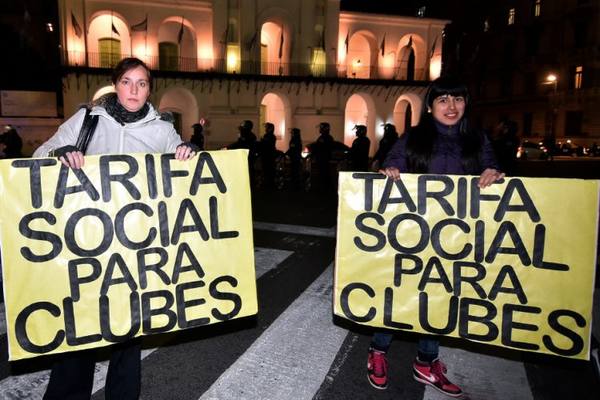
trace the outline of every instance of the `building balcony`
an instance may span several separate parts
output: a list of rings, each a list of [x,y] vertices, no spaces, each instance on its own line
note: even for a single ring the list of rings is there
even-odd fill
[[[299,78],[358,79],[411,82],[420,81],[429,81],[425,68],[416,68],[410,73],[407,67],[393,67],[312,63],[265,62],[254,60],[209,59],[177,57],[144,56],[143,60],[151,70],[171,75],[184,75],[189,78],[189,73],[213,74],[239,76],[265,76]],[[129,54],[80,52],[76,51],[63,52],[61,63],[67,69],[99,69],[111,69],[122,59],[130,56]]]

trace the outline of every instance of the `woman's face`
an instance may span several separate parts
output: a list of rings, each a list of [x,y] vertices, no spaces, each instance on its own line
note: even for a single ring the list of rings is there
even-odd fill
[[[144,105],[150,94],[150,87],[147,72],[141,65],[125,72],[117,83],[115,88],[119,103],[128,111],[135,112],[141,109]]]
[[[464,115],[466,104],[465,98],[461,96],[442,95],[434,99],[432,106],[432,114],[435,120],[445,125],[450,126],[456,125]]]

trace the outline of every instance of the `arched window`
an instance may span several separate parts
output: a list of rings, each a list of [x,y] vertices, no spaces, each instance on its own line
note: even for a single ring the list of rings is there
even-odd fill
[[[266,22],[262,25],[260,34],[261,52],[261,73],[271,75],[281,74],[284,72],[281,67],[285,60],[283,59],[284,43],[283,26],[280,24],[272,22]]]
[[[103,38],[99,40],[99,47],[98,45],[100,56],[100,67],[105,68],[112,68],[120,61],[121,57],[121,44],[120,40],[112,38]]]
[[[393,116],[393,122],[396,127],[398,132],[402,134],[408,131],[413,125],[413,117],[415,114],[415,110],[413,109],[414,103],[411,101],[420,101],[416,99],[409,100],[409,96],[402,96],[396,103],[394,107]],[[418,114],[418,104],[416,113]]]
[[[349,41],[348,52],[346,59],[347,69],[347,77],[352,78],[356,78],[369,79],[371,68],[370,62],[371,56],[371,47],[366,35],[361,33],[352,35]]]
[[[363,95],[359,94],[353,94],[347,101],[346,103],[344,119],[345,119],[344,126],[344,144],[351,146],[355,137],[354,127],[357,125],[362,125],[369,126],[369,112],[367,103]]]
[[[274,124],[275,128],[275,134],[277,138],[276,147],[280,150],[286,150],[287,148],[288,140],[286,140],[285,116],[285,106],[282,98],[278,94],[272,93],[267,93],[261,101],[259,120],[260,125],[259,129],[261,134],[263,133],[264,123],[269,122]]]
[[[179,52],[179,45],[175,43],[169,42],[160,42],[159,45],[159,66],[160,70],[178,70]]]

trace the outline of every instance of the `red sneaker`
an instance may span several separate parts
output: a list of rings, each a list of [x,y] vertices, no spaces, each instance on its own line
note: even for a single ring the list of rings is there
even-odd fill
[[[447,372],[446,366],[438,359],[437,359],[430,363],[425,362],[415,359],[413,366],[413,376],[415,380],[424,384],[429,385],[441,392],[452,397],[460,397],[463,393],[459,387],[451,382],[449,380],[445,375]]]
[[[387,368],[388,370],[387,360],[385,352],[378,351],[373,349],[369,349],[367,367],[368,371],[367,375],[370,383],[374,388],[383,390],[387,388]]]

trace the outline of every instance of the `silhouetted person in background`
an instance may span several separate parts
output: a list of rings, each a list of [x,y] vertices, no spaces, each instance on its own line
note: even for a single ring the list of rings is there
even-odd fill
[[[350,150],[351,162],[351,171],[361,171],[365,172],[368,171],[369,163],[369,155],[370,141],[367,136],[367,127],[364,125],[357,125],[353,128],[356,130],[356,138],[353,142]]]
[[[505,119],[499,123],[493,142],[493,146],[500,170],[504,172],[508,175],[515,175],[516,169],[516,155],[519,145],[519,141],[517,135],[518,126],[517,123],[511,120]]]
[[[300,129],[296,128],[292,128],[291,131],[291,138],[290,138],[288,151],[286,153],[290,160],[291,178],[293,187],[298,188],[300,187],[300,181],[302,166],[302,144],[301,133]]]
[[[268,122],[264,124],[265,132],[260,142],[260,154],[263,172],[264,184],[265,188],[274,188],[275,168],[275,162],[277,150],[276,149],[276,137],[274,133],[274,125]]]
[[[256,144],[257,140],[256,135],[252,132],[253,126],[252,121],[248,120],[244,120],[238,128],[239,132],[237,141],[227,146],[227,149],[247,149],[252,151],[250,152],[256,152]]]
[[[197,146],[198,146],[199,150],[204,150],[204,140],[203,129],[203,125],[199,123],[196,123],[192,125],[193,130],[193,134],[190,140],[191,142]]]
[[[590,155],[595,157],[600,155],[600,148],[596,142],[593,142],[593,143],[590,149]]]
[[[22,140],[15,128],[10,125],[6,125],[4,133],[0,137],[0,141],[4,146],[4,158],[22,158]]]
[[[330,124],[326,122],[321,122],[319,125],[319,131],[320,135],[319,138],[308,146],[311,155],[314,159],[316,164],[319,177],[319,186],[321,190],[328,190],[330,183],[330,162],[334,145],[334,140],[330,133]]]
[[[384,131],[382,139],[379,142],[379,146],[374,156],[374,170],[382,169],[383,163],[388,153],[398,138],[398,134],[394,125],[390,123],[386,123],[384,126]]]
[[[254,164],[256,159],[257,145],[257,140],[256,135],[252,132],[253,126],[252,121],[248,120],[244,120],[238,128],[239,132],[238,140],[225,148],[230,149],[248,149],[249,151],[248,160],[250,180],[252,184],[254,181]]]

